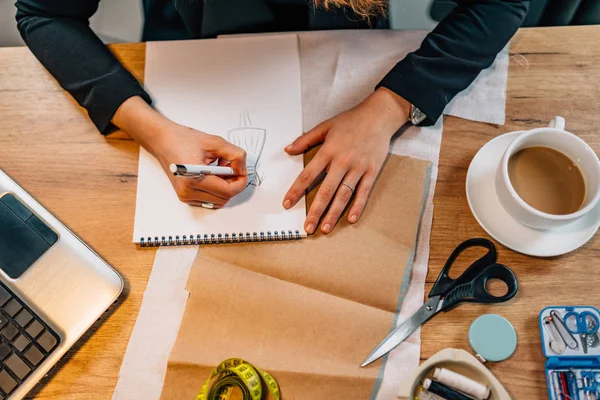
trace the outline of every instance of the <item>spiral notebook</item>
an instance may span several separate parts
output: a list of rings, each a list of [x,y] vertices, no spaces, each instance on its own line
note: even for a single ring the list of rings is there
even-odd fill
[[[300,69],[297,35],[269,36],[192,41],[148,42],[146,49],[145,85],[153,99],[155,108],[164,115],[177,123],[220,136],[246,150],[249,170],[257,171],[249,181],[248,187],[220,210],[209,210],[181,203],[158,161],[144,149],[140,149],[137,196],[133,241],[143,246],[173,245],[298,239],[305,236],[303,225],[307,209],[303,199],[291,209],[285,210],[282,206],[284,195],[303,168],[303,156],[291,157],[282,149],[302,133],[302,115]]]

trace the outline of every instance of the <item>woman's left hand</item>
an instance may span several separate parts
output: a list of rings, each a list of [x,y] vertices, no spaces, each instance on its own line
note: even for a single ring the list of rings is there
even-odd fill
[[[377,177],[388,154],[390,139],[407,120],[410,107],[408,102],[396,94],[384,88],[379,88],[359,105],[320,124],[310,131],[297,139],[284,150],[290,154],[295,155],[303,153],[314,146],[324,142],[315,156],[299,175],[285,196],[283,203],[284,208],[289,208],[301,198],[307,189],[322,172],[326,170],[326,176],[308,212],[304,227],[308,234],[313,234],[325,210],[330,206],[321,224],[321,230],[325,233],[331,232],[342,214],[355,191],[356,196],[350,210],[348,219],[350,223],[355,223],[360,218]]]

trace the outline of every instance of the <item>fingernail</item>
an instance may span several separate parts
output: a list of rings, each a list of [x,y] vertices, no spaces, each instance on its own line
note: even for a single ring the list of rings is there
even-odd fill
[[[286,152],[287,151],[291,151],[293,146],[291,145],[289,145],[285,147]]]
[[[357,215],[353,214],[355,215],[351,215],[349,219],[350,224],[351,223],[355,223],[357,220]]]
[[[325,233],[329,233],[331,229],[331,225],[328,223],[327,223],[322,226],[322,231]]]
[[[286,210],[287,209],[291,206],[291,200],[287,199],[285,199],[285,201],[283,202],[283,206]]]
[[[315,225],[311,223],[312,224],[307,225],[306,229],[306,233],[311,234],[313,233],[315,229]]]

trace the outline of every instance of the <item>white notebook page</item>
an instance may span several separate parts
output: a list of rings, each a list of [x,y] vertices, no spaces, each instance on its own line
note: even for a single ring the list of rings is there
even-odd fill
[[[198,130],[220,136],[248,150],[248,165],[255,164],[260,181],[256,180],[220,210],[209,210],[181,203],[159,163],[145,149],[140,149],[137,198],[133,241],[139,243],[140,239],[184,236],[230,234],[291,231],[304,236],[303,223],[307,212],[303,198],[293,209],[285,210],[282,206],[283,197],[303,167],[303,156],[288,156],[283,149],[302,133],[302,115],[300,69],[297,35],[269,37],[256,37],[191,41],[149,42],[146,49],[145,85],[153,99],[155,108],[171,120]]]

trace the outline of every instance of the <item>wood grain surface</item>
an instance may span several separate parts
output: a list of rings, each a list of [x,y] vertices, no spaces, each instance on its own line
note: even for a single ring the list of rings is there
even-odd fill
[[[76,350],[69,353],[68,359],[37,394],[35,398],[56,399],[111,399],[124,353],[140,306],[156,250],[137,249],[132,240],[139,146],[121,132],[106,138],[100,135],[77,104],[62,90],[25,47],[0,49],[0,167],[92,247],[125,277],[127,295],[118,309]],[[600,148],[600,55],[600,31],[599,27],[532,28],[520,30],[512,40],[507,97],[507,120],[504,126],[474,122],[452,117],[445,117],[431,244],[430,267],[426,290],[430,289],[451,250],[464,239],[486,235],[470,213],[465,196],[465,178],[470,161],[480,147],[494,137],[510,131],[545,126],[554,115],[566,117],[567,129],[585,140],[598,152]],[[517,351],[508,361],[489,366],[516,399],[540,399],[546,397],[544,365],[537,322],[538,313],[544,306],[556,304],[587,304],[600,306],[600,275],[596,269],[600,254],[600,239],[597,235],[587,245],[569,255],[548,259],[526,257],[499,246],[499,260],[514,269],[520,281],[520,293],[508,304],[489,306],[466,305],[433,319],[422,329],[422,359],[446,347],[468,348],[467,331],[471,322],[482,313],[495,312],[507,317],[517,329],[519,340]],[[110,47],[139,80],[143,80],[145,44],[121,44]]]

